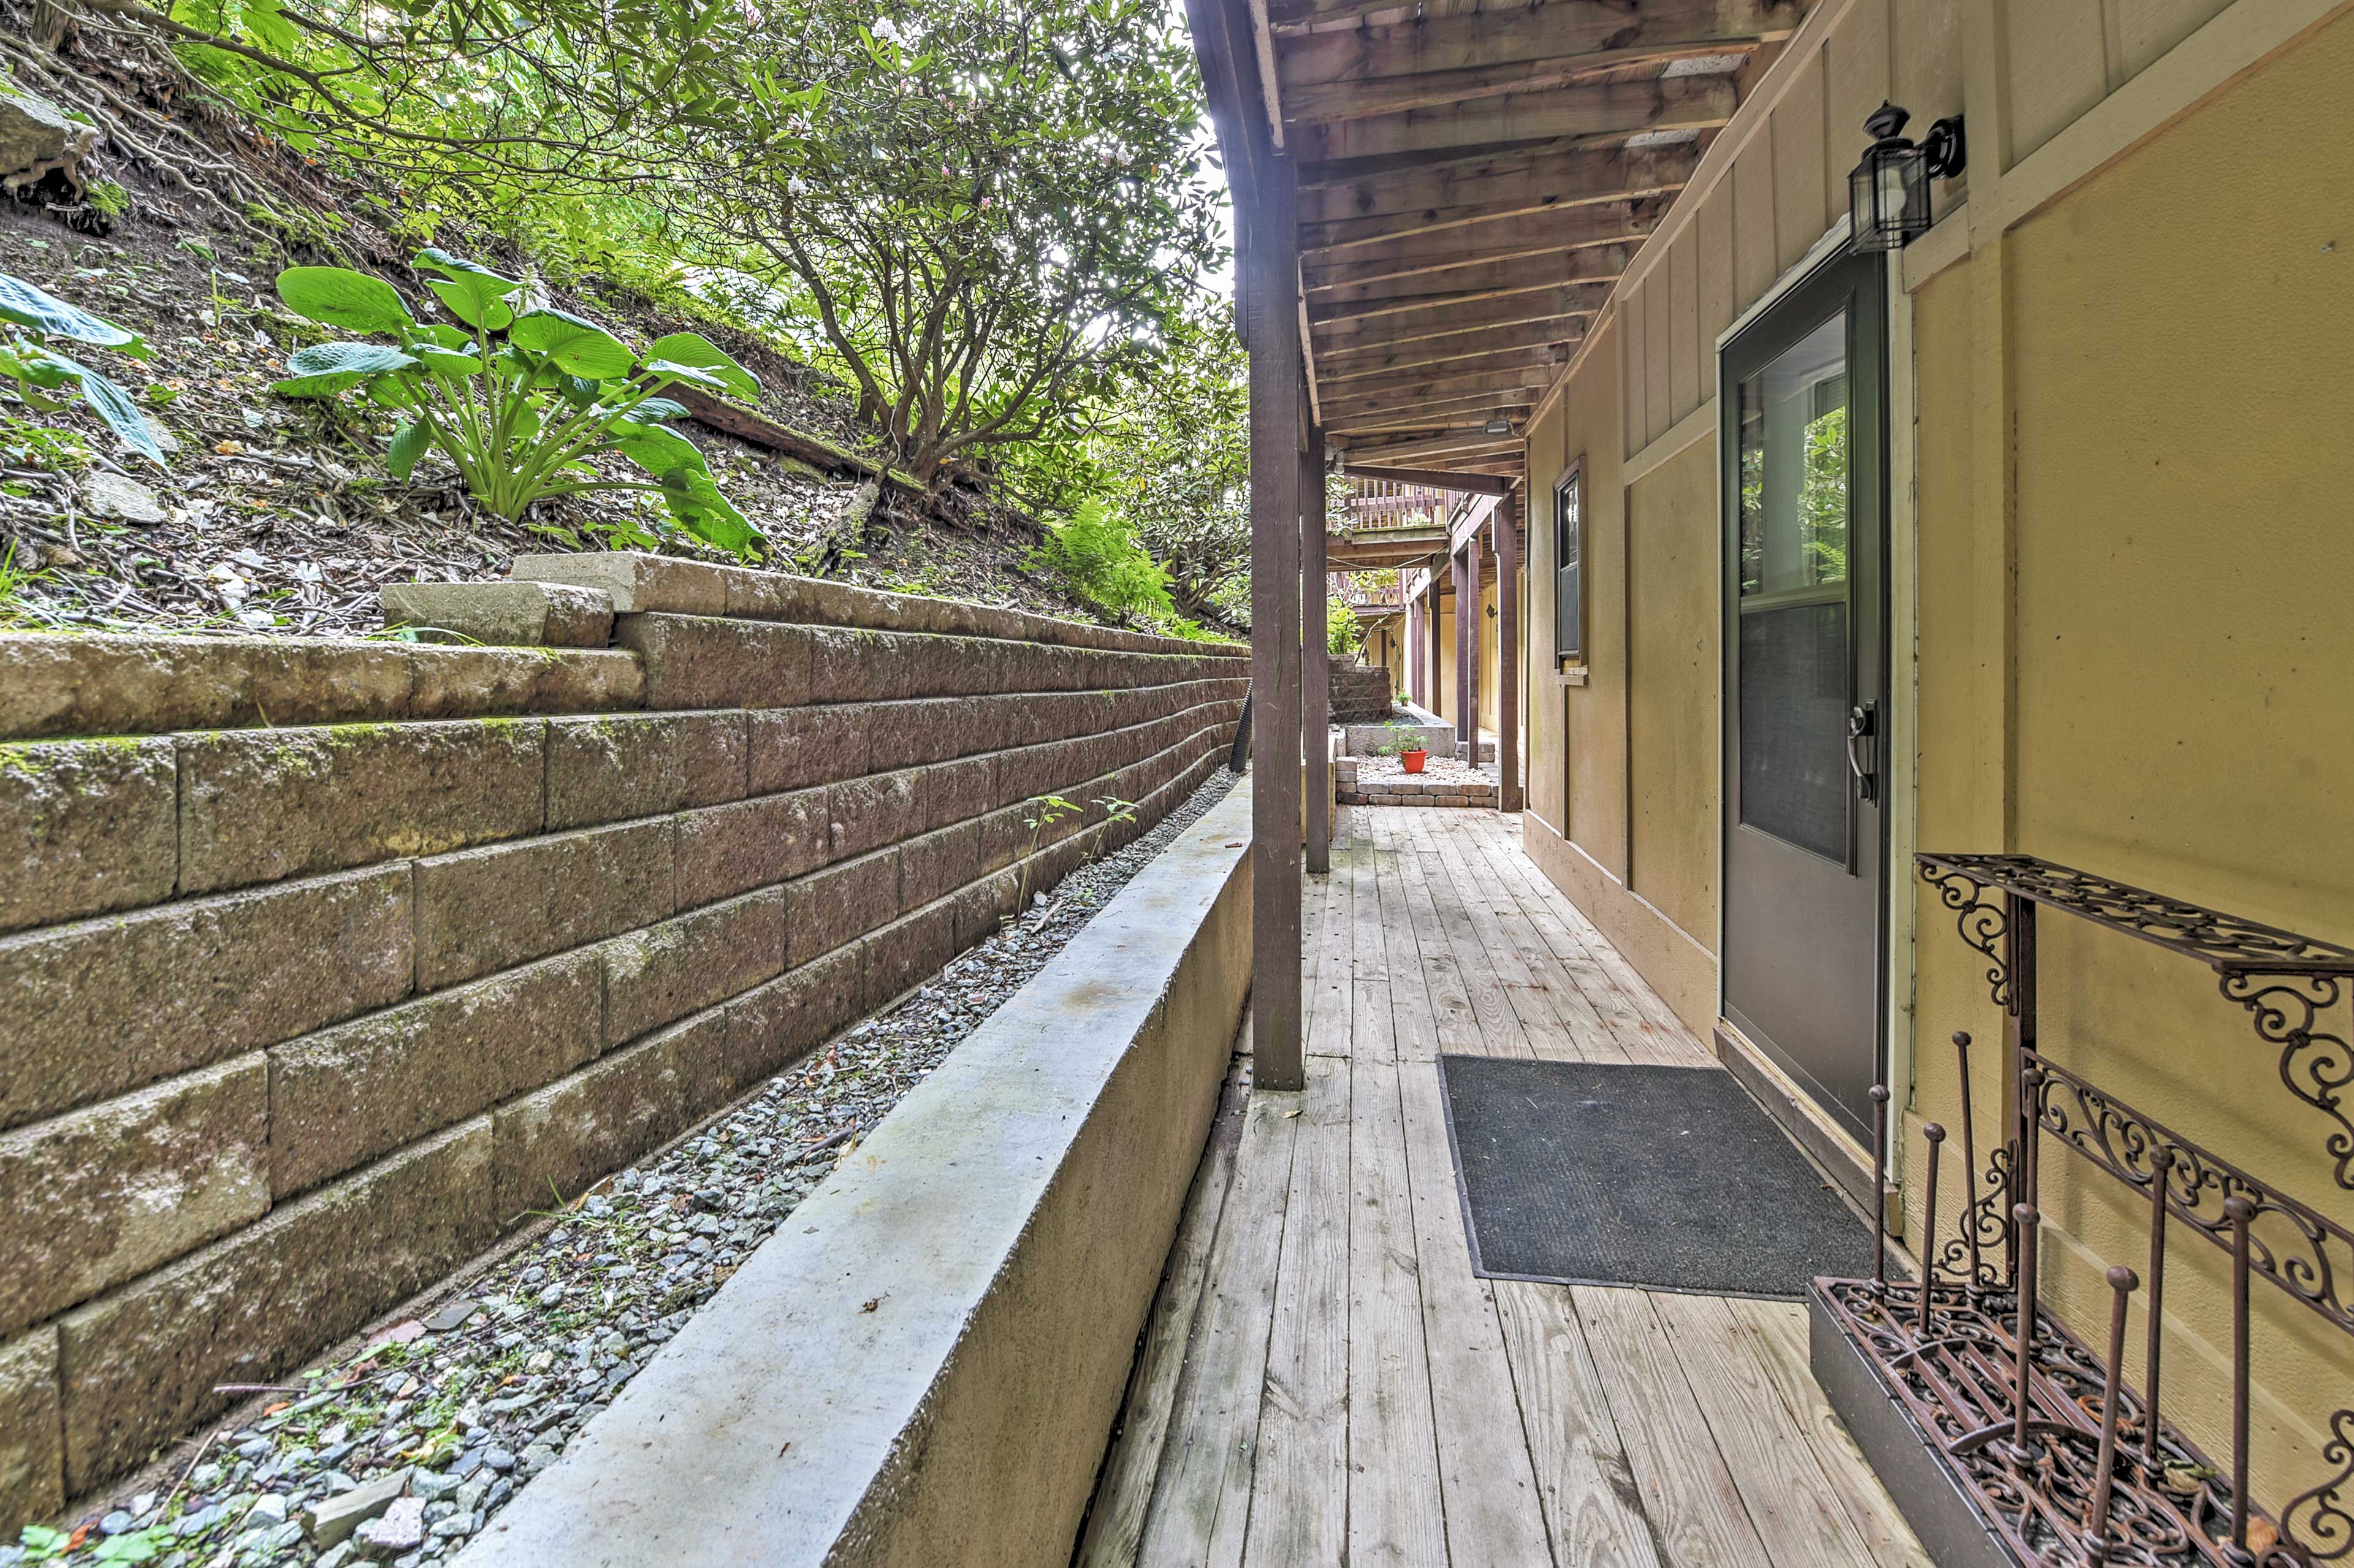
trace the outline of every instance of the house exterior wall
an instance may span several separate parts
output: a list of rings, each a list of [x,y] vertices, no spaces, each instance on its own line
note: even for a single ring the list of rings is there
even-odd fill
[[[1699,1031],[1715,1022],[1720,754],[1716,348],[1721,333],[1807,255],[1840,212],[1863,114],[1886,96],[1926,121],[1967,108],[1971,170],[1937,197],[1943,220],[1903,256],[1894,380],[1898,613],[1893,690],[1918,728],[1893,860],[1903,877],[1914,848],[2029,853],[2339,942],[2354,942],[2354,726],[2345,697],[2354,632],[2342,600],[2354,554],[2343,503],[2354,476],[2354,167],[2343,154],[2354,134],[2354,7],[2324,4],[1824,0],[1719,140],[1531,428],[1530,853]],[[2274,1056],[2200,965],[2052,916],[2041,922],[2043,1045],[2131,1104],[2349,1223],[2354,1212],[2322,1151],[2330,1122],[2285,1093]],[[1952,1029],[1997,1045],[2002,1019],[1935,896],[1899,880],[1893,1028],[1906,1234],[1922,1234],[1922,1123],[1959,1123]],[[2347,1340],[2274,1291],[2256,1291],[2257,1495],[2276,1503],[2323,1475],[2321,1419],[2348,1398]],[[2052,1297],[2080,1333],[2106,1313],[2101,1266],[2142,1260],[2147,1211],[2065,1154],[2046,1162]],[[2224,1451],[2230,1319],[2223,1254],[2194,1243],[2173,1250],[2168,1282],[2169,1408],[2211,1451]],[[1552,486],[1569,462],[1583,465],[1587,659],[1564,678],[1553,657]],[[1999,1103],[1999,1049],[1974,1062],[1980,1128]]]

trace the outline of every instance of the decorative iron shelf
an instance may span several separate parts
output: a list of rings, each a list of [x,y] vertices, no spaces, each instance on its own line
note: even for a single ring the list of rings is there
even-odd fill
[[[2354,1405],[2327,1417],[2323,1477],[2270,1512],[2255,1504],[2251,1473],[2252,1288],[2275,1287],[2354,1342],[2354,1230],[2147,1115],[2038,1048],[2036,914],[2049,908],[2197,960],[2218,974],[2222,997],[2249,1010],[2261,1040],[2280,1047],[2279,1077],[2295,1097],[2338,1124],[2326,1141],[2338,1186],[2354,1190],[2354,1130],[2343,1092],[2354,1082],[2354,1053],[2344,1037],[2315,1027],[2354,978],[2354,951],[2029,856],[1920,854],[1919,874],[1952,912],[2006,1017],[2003,1138],[1978,1168],[1967,1034],[1958,1033],[1960,1195],[1950,1230],[1941,1235],[1939,1176],[1945,1128],[1928,1122],[1921,1286],[1890,1278],[1882,1212],[1872,1279],[1816,1281],[1817,1347],[1842,1342],[1873,1376],[1841,1387],[1872,1389],[1842,1412],[1863,1433],[1873,1404],[1893,1404],[1917,1440],[1874,1452],[1897,1466],[1927,1462],[1963,1499],[1999,1560],[2042,1568],[2134,1564],[2137,1568],[2308,1568],[2354,1563]],[[2053,1320],[2040,1300],[2041,1184],[2045,1150],[2069,1150],[2132,1194],[2149,1218],[2142,1266],[2108,1268],[2111,1307],[2105,1349],[2085,1345]],[[2181,1237],[2228,1254],[2232,1308],[2231,1453],[2215,1464],[2163,1418],[2163,1305],[2170,1252]],[[2144,1295],[2143,1391],[2123,1382],[2129,1300]],[[1884,1120],[1875,1156],[1886,1169]],[[2354,1392],[2321,1390],[2332,1405]]]
[[[2338,1124],[2325,1139],[2338,1186],[2354,1191],[2354,1116],[2349,1116],[2347,1090],[2354,1084],[2354,1050],[2347,1037],[2318,1027],[2323,1015],[2343,1000],[2354,970],[2354,948],[2242,918],[2039,858],[2025,855],[1922,853],[1915,857],[1921,877],[1955,915],[1963,940],[1989,961],[1986,976],[1995,1001],[2016,1019],[2028,1019],[2023,1042],[2032,1044],[2033,911],[2045,907],[2197,960],[2216,972],[2222,997],[2248,1010],[2259,1040],[2280,1049],[2279,1075],[2290,1093]]]

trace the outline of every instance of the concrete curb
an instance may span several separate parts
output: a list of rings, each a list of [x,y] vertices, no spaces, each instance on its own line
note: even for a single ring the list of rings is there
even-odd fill
[[[1066,1560],[1206,1130],[1249,980],[1248,796],[1237,791],[1195,824],[883,1122],[549,1471],[536,1479],[456,1562],[463,1568],[559,1563],[583,1568],[737,1563],[1035,1564]]]

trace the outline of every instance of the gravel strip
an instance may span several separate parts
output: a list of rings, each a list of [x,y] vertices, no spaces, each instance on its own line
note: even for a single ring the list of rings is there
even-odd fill
[[[532,1476],[544,1469],[896,1103],[1071,939],[1138,871],[1234,788],[1235,778],[1220,768],[1157,827],[1118,853],[1074,873],[1005,929],[960,957],[894,1007],[864,1022],[671,1148],[604,1181],[448,1298],[370,1337],[360,1348],[287,1380],[270,1404],[210,1436],[177,1487],[124,1498],[79,1522],[82,1546],[63,1560],[145,1562],[157,1568],[340,1567],[371,1560],[415,1568],[463,1546]],[[35,1528],[21,1547],[0,1546],[0,1568],[52,1561],[57,1544]]]

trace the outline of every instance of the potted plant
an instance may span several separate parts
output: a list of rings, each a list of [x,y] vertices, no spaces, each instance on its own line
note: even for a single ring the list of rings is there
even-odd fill
[[[1406,724],[1393,722],[1388,726],[1391,737],[1381,748],[1384,754],[1398,756],[1405,772],[1415,774],[1423,773],[1427,758],[1426,746],[1419,728]]]

